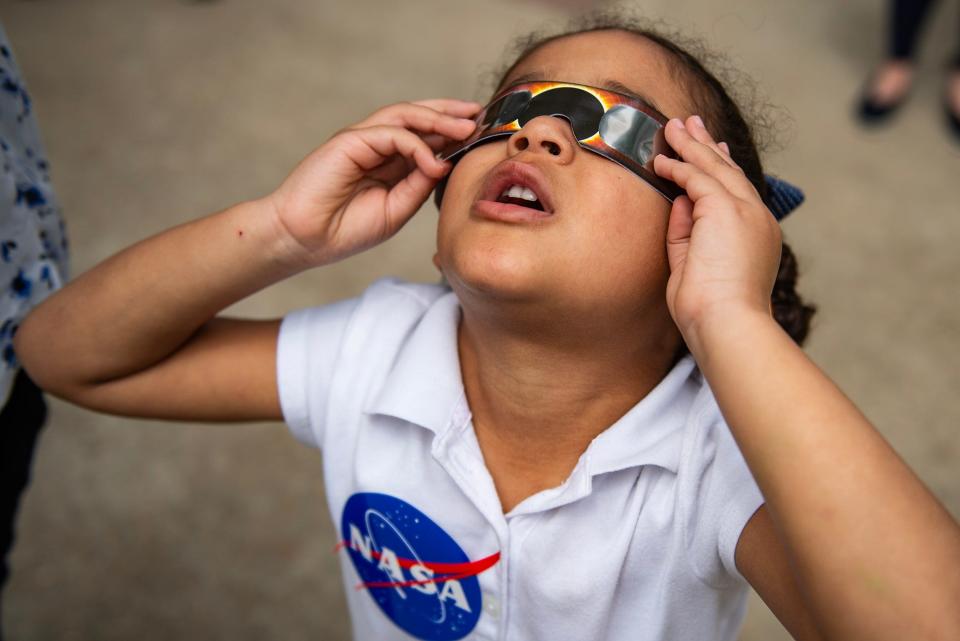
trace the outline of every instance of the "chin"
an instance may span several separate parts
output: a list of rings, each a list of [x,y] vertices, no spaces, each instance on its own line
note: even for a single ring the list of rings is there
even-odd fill
[[[519,301],[532,299],[545,294],[543,271],[536,258],[511,249],[501,246],[474,247],[466,251],[455,252],[448,260],[443,260],[443,272],[451,286],[460,296],[478,296],[496,299]]]

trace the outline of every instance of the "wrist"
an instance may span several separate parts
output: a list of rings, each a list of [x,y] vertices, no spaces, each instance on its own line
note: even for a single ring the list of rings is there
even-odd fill
[[[283,221],[280,206],[274,194],[244,203],[255,213],[256,219],[262,223],[268,250],[268,255],[291,275],[324,264],[330,261],[318,260],[315,254],[297,240]]]
[[[729,347],[741,344],[749,345],[753,337],[771,330],[783,331],[768,309],[763,309],[741,306],[735,307],[718,307],[701,316],[682,330],[683,337],[692,355],[701,365],[705,364],[711,355],[721,352],[726,352]]]

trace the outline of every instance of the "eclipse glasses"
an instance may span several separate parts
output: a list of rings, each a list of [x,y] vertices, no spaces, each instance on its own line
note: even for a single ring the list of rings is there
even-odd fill
[[[470,137],[447,148],[438,156],[442,160],[454,160],[477,145],[503,137],[508,137],[538,116],[553,116],[567,120],[580,146],[622,166],[640,177],[671,202],[683,192],[677,185],[656,175],[653,169],[653,160],[658,153],[676,159],[676,154],[666,142],[663,129],[668,119],[641,99],[631,96],[595,87],[555,81],[534,81],[511,86],[498,94],[476,117],[477,128]]]

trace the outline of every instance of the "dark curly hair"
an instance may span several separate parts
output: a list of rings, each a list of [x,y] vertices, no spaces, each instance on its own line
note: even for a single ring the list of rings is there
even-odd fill
[[[537,49],[548,43],[568,36],[595,31],[614,30],[630,33],[656,43],[667,55],[667,60],[691,97],[692,105],[702,117],[715,139],[724,141],[729,145],[731,156],[743,170],[764,201],[768,203],[768,190],[760,157],[760,150],[764,145],[758,144],[754,131],[737,102],[728,92],[723,81],[700,60],[713,60],[722,68],[722,58],[710,52],[700,43],[669,31],[663,27],[622,12],[604,11],[581,17],[567,29],[552,33],[534,32],[517,39],[512,60],[494,76],[498,89],[516,66]],[[779,269],[770,299],[774,318],[796,343],[802,344],[807,336],[816,308],[803,300],[796,290],[798,271],[797,259],[788,245],[783,242]],[[768,109],[751,115],[751,120],[769,128]],[[752,89],[752,84],[741,75],[736,84]],[[722,75],[731,76],[736,75],[728,65]]]

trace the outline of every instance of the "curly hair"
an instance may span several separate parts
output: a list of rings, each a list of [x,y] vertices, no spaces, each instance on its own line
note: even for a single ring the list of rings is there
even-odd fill
[[[565,37],[588,32],[613,30],[626,32],[653,42],[665,52],[668,63],[690,96],[692,104],[716,139],[725,141],[729,145],[731,156],[743,170],[764,201],[768,203],[768,191],[760,156],[760,150],[769,144],[769,140],[759,140],[749,120],[770,131],[770,108],[758,109],[756,98],[750,102],[754,112],[746,118],[738,102],[724,86],[734,85],[753,91],[753,85],[743,74],[739,74],[718,55],[707,50],[700,42],[671,32],[662,26],[620,11],[601,11],[582,16],[566,29],[551,33],[537,31],[518,38],[513,48],[512,60],[495,75],[495,85],[499,88],[517,65],[536,50],[548,43]],[[798,270],[797,259],[788,244],[782,243],[780,264],[771,296],[771,306],[774,318],[796,343],[802,344],[807,336],[816,307],[803,300],[796,289]],[[718,70],[712,72],[703,61],[710,60]],[[737,77],[735,81],[722,82],[718,76]]]

